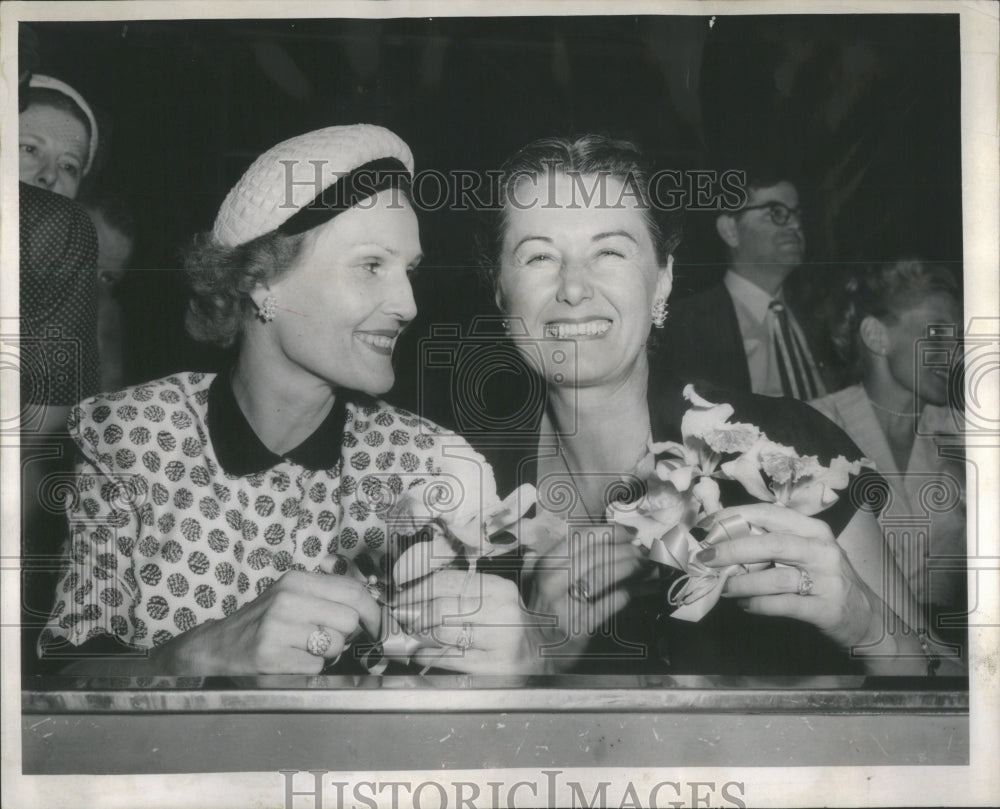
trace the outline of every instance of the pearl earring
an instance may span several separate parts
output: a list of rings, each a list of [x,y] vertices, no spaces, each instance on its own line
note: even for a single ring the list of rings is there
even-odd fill
[[[660,296],[654,300],[652,308],[652,323],[657,328],[663,328],[668,312],[668,305],[665,297]]]
[[[277,312],[277,299],[274,295],[270,294],[266,296],[258,310],[258,316],[262,322],[270,322],[274,320]]]

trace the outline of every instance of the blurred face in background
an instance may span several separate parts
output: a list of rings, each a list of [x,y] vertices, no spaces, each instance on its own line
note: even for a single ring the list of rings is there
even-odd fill
[[[744,210],[720,217],[726,224],[720,227],[720,233],[727,244],[734,270],[746,265],[751,271],[764,272],[786,276],[804,261],[805,238],[799,213],[800,202],[797,189],[790,182],[780,182],[774,185],[750,190]]]
[[[134,244],[132,238],[121,230],[110,223],[101,211],[87,208],[88,213],[96,229],[98,240],[98,253],[97,270],[102,280],[109,283],[117,283],[123,275],[131,258]]]
[[[89,154],[90,141],[84,124],[70,113],[44,104],[32,104],[19,114],[19,178],[21,182],[37,186],[72,199],[76,198]]]
[[[929,364],[920,360],[933,341],[940,339],[942,350],[954,355],[961,333],[961,310],[955,297],[945,292],[936,292],[907,308],[900,310],[891,322],[883,322],[888,339],[886,368],[893,384],[906,391],[918,395],[923,404],[943,406],[949,403],[949,377],[952,365]],[[951,326],[941,338],[928,337],[928,326]],[[921,345],[925,350],[918,353],[916,349],[918,339],[923,341]]]

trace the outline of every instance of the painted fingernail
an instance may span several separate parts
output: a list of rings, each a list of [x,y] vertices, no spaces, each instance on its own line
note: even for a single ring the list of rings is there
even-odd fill
[[[696,556],[697,560],[703,562],[707,562],[713,560],[716,555],[716,549],[712,547],[708,547],[698,552]]]

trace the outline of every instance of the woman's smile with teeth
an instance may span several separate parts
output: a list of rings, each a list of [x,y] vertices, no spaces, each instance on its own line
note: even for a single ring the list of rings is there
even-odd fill
[[[391,353],[395,340],[396,335],[368,332],[357,332],[356,335],[359,340],[374,349],[383,353]]]
[[[562,321],[546,323],[544,331],[546,337],[561,339],[583,337],[598,337],[604,335],[611,327],[611,320],[602,318],[578,322],[570,322]]]

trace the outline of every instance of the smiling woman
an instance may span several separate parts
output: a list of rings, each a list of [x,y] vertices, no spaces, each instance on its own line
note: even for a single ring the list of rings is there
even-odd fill
[[[954,406],[953,391],[961,388],[962,376],[950,373],[950,366],[926,359],[934,356],[951,358],[961,352],[962,316],[955,276],[948,267],[912,258],[859,269],[847,283],[841,300],[833,337],[839,353],[855,368],[862,381],[809,403],[844,429],[875,463],[889,481],[894,501],[893,512],[930,528],[926,533],[885,531],[889,550],[931,619],[939,613],[962,613],[966,608],[966,574],[963,564],[966,553],[966,484],[964,455],[948,442],[960,428],[962,415]],[[926,508],[931,490],[939,493],[933,508]]]
[[[389,557],[395,550],[385,508],[406,491],[438,476],[445,454],[464,453],[474,473],[483,462],[458,436],[377,399],[394,384],[391,356],[397,337],[417,313],[408,276],[422,257],[417,220],[406,194],[414,163],[406,143],[382,127],[359,125],[323,129],[282,142],[257,159],[223,202],[212,232],[199,238],[187,257],[194,293],[188,318],[189,330],[199,339],[237,348],[235,363],[221,374],[183,373],[84,401],[70,417],[70,431],[82,455],[69,508],[71,530],[54,610],[39,643],[46,656],[72,659],[71,672],[194,674],[316,673],[335,661],[363,634],[370,650],[382,634]],[[518,608],[518,590],[493,574],[472,573],[471,587],[491,596],[469,620],[466,634],[424,634],[419,651],[454,669],[502,670],[525,660],[518,629],[490,647],[491,632],[474,630]],[[286,172],[304,166],[323,169],[316,183],[290,183]],[[439,598],[448,587],[427,589]]]

